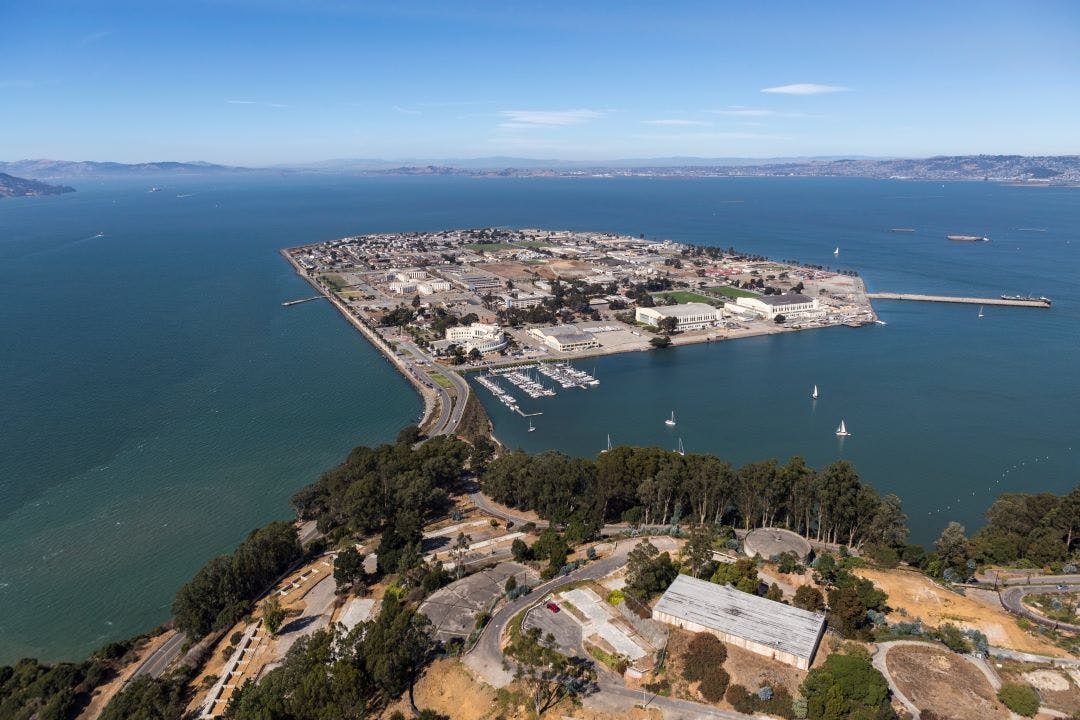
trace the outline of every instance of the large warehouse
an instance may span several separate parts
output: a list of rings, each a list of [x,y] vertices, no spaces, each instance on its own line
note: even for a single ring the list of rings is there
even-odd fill
[[[693,632],[709,632],[723,641],[804,670],[809,669],[826,625],[826,615],[793,607],[735,589],[680,574],[660,599],[653,610],[652,618]]]
[[[671,306],[639,307],[636,310],[635,320],[657,328],[661,319],[669,317],[677,318],[677,330],[689,330],[702,329],[715,326],[721,319],[722,315],[719,309],[704,303],[685,303]]]

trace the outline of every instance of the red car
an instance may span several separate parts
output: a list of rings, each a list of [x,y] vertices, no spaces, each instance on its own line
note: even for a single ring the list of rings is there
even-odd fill
[[[550,601],[545,604],[545,607],[553,613],[558,613],[560,610],[559,606],[555,603]]]

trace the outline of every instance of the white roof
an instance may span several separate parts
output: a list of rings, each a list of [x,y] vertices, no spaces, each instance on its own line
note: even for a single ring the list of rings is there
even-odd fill
[[[712,629],[759,643],[809,660],[813,655],[825,621],[825,614],[800,609],[738,590],[728,585],[723,586],[680,574],[664,594],[655,607],[656,611]]]
[[[679,318],[694,315],[708,314],[717,315],[718,309],[713,306],[703,303],[690,302],[671,306],[658,306],[651,308],[641,308],[644,310],[652,310],[664,317],[674,317]]]

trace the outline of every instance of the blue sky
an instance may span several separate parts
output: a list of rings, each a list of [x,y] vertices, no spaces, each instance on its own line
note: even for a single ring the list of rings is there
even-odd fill
[[[590,160],[671,156],[925,155],[981,153],[1080,154],[1080,2],[609,2],[438,2],[366,3],[326,0],[78,2],[0,0],[0,160],[39,157],[129,161],[196,160],[255,165],[341,158],[461,158],[499,155]]]

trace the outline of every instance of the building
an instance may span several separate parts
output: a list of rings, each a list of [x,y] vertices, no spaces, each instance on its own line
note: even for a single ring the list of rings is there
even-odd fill
[[[451,290],[451,283],[444,280],[437,280],[429,279],[416,284],[417,291],[422,295],[428,295],[440,292],[445,292]]]
[[[564,352],[570,352],[599,347],[598,343],[592,334],[582,332],[576,325],[560,325],[546,328],[530,328],[528,332],[539,339],[551,348]]]
[[[497,351],[505,347],[508,342],[504,333],[498,326],[480,323],[474,323],[468,326],[461,326],[451,327],[446,330],[445,337],[447,341],[451,341],[458,345],[468,352],[474,349],[483,354]]]
[[[499,295],[504,307],[508,309],[517,308],[528,308],[541,305],[548,296],[542,293],[518,292],[516,296],[509,294]]]
[[[709,632],[723,641],[804,670],[809,669],[826,626],[825,614],[800,609],[725,586],[679,574],[653,609],[652,619],[694,632]]]
[[[389,284],[389,289],[393,292],[399,294],[406,294],[416,292],[417,288],[417,283],[414,281],[396,281]]]
[[[646,307],[637,307],[635,317],[637,321],[657,328],[661,319],[669,317],[675,318],[678,324],[676,329],[681,331],[701,329],[715,326],[721,319],[722,315],[720,309],[704,303],[687,303],[672,306]]]
[[[783,315],[787,318],[802,316],[816,313],[819,309],[819,302],[817,298],[795,293],[778,295],[765,295],[758,297],[738,297],[735,303],[739,306],[748,308],[764,318],[773,319],[778,315]]]

